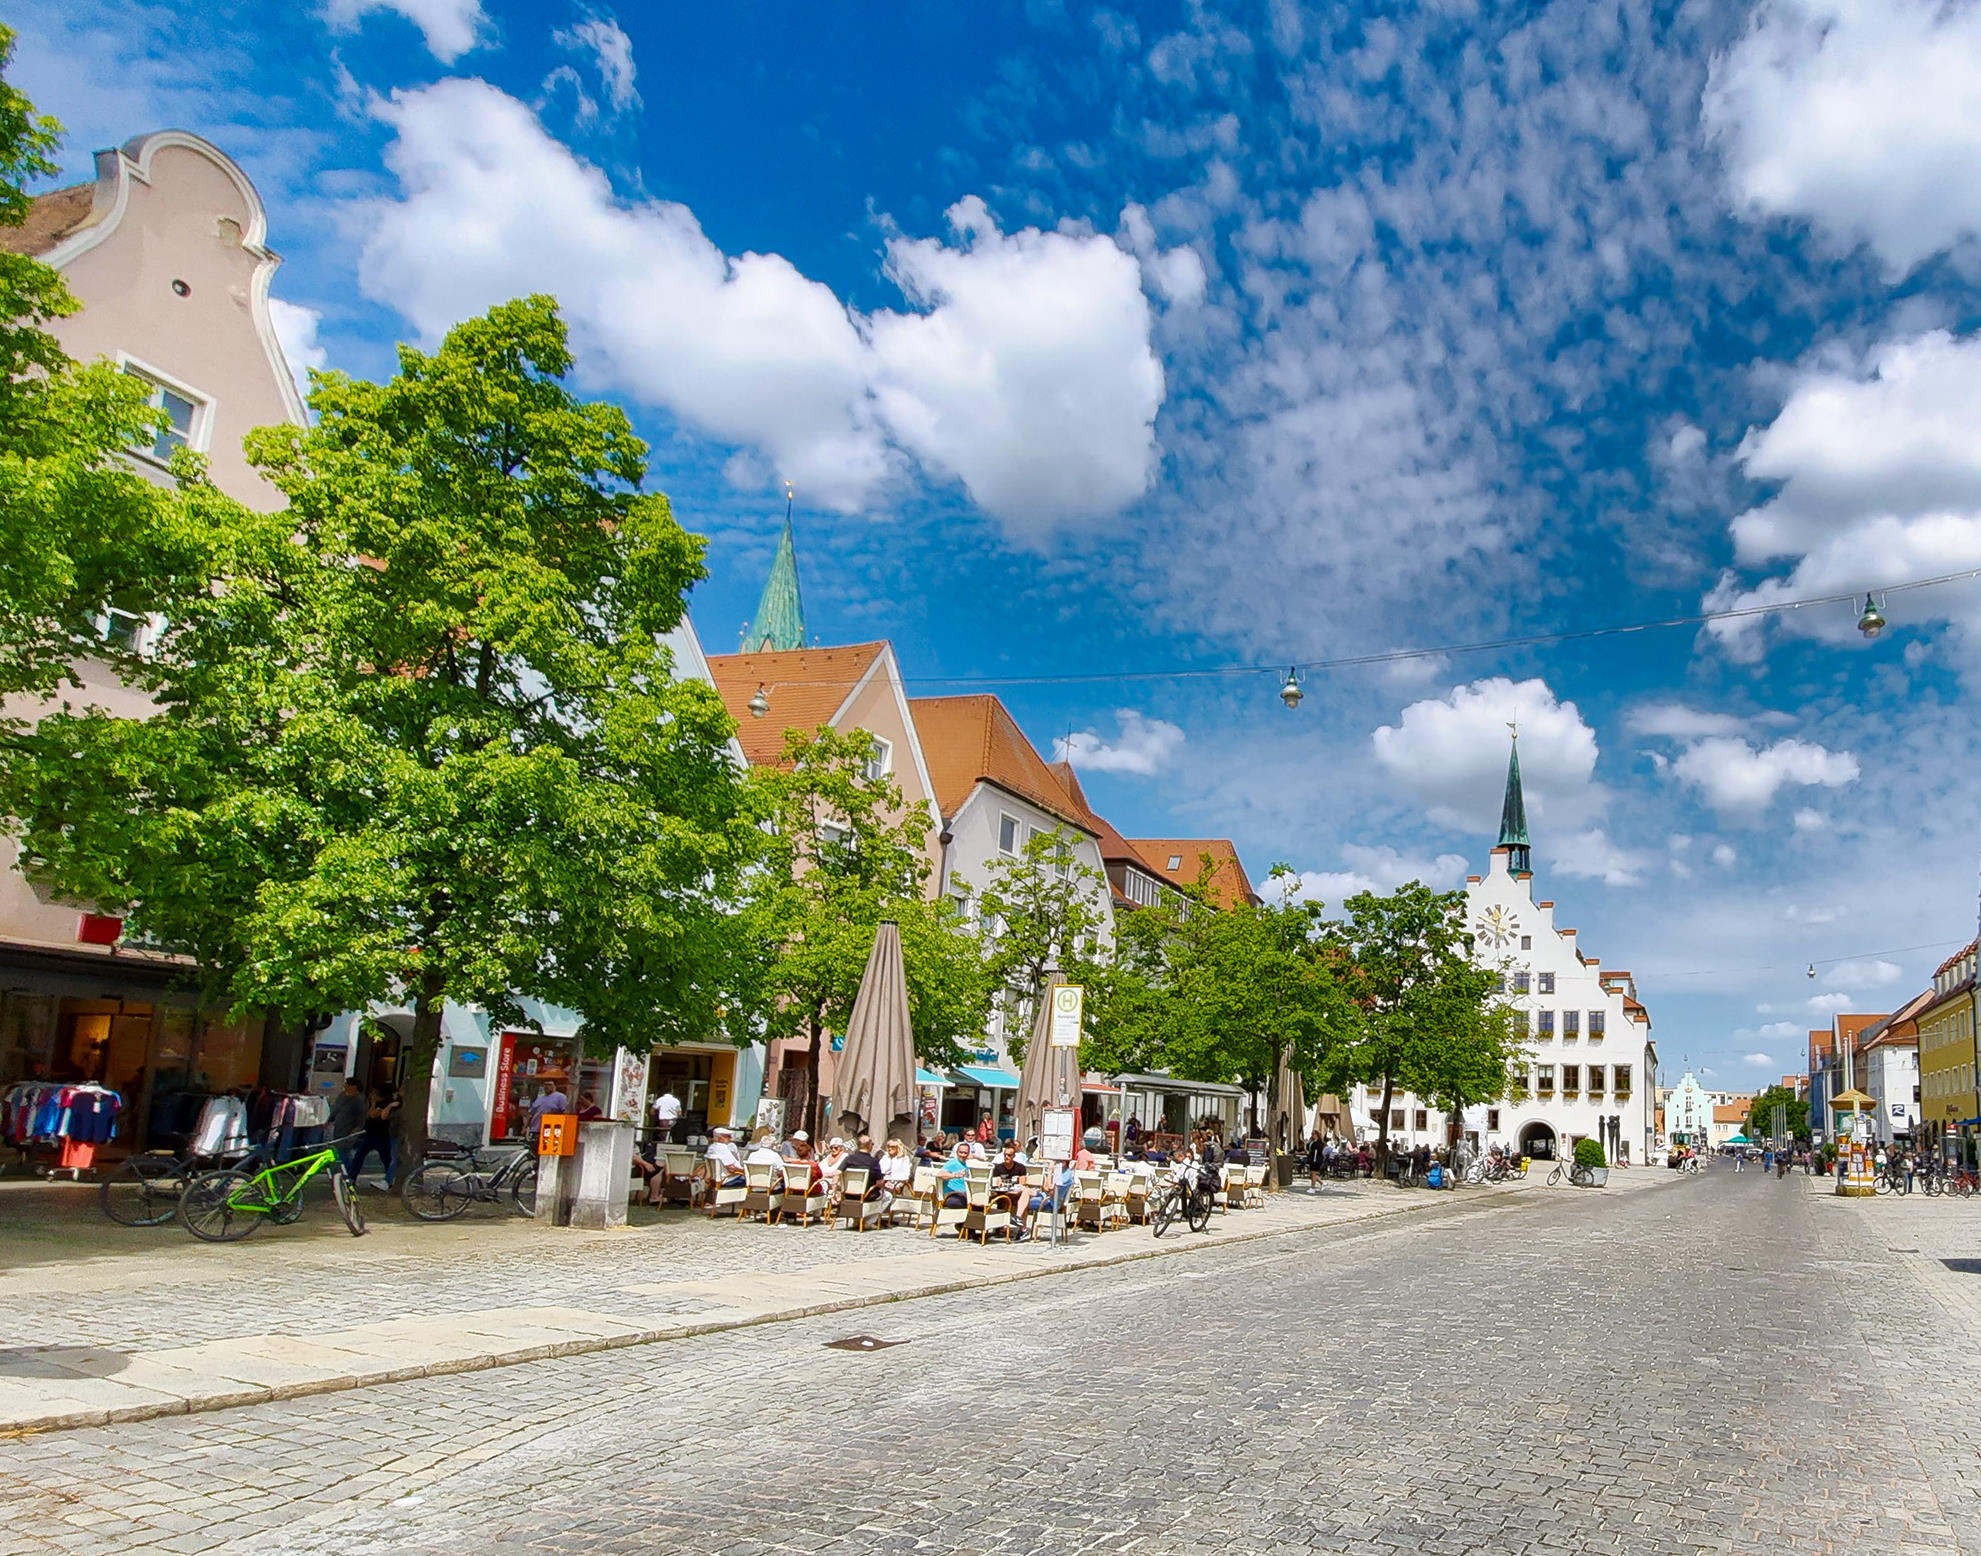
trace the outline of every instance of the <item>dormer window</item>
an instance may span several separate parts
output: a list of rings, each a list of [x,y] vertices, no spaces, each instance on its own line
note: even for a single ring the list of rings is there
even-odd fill
[[[1168,857],[1166,868],[1171,871],[1180,871],[1183,865],[1183,860],[1181,854],[1173,854]]]

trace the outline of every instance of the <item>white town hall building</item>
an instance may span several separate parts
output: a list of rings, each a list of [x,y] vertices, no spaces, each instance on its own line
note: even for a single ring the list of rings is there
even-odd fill
[[[1466,1110],[1462,1125],[1463,1142],[1475,1150],[1501,1143],[1542,1158],[1567,1154],[1577,1138],[1601,1140],[1610,1158],[1645,1162],[1655,1143],[1656,1054],[1647,1013],[1629,971],[1606,969],[1579,947],[1575,929],[1557,927],[1553,901],[1535,900],[1517,741],[1510,758],[1499,840],[1484,876],[1467,877],[1467,914],[1478,960],[1503,971],[1509,1001],[1528,1018],[1529,1040],[1524,1097]],[[1450,1139],[1445,1115],[1406,1093],[1391,1101],[1391,1146],[1442,1145]],[[1379,1130],[1380,1091],[1358,1086],[1352,1103],[1358,1135],[1371,1140]]]

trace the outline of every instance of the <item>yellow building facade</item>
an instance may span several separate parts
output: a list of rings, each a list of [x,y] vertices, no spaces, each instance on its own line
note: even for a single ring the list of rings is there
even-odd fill
[[[1929,1148],[1945,1143],[1949,1132],[1961,1140],[1965,1157],[1972,1161],[1977,1134],[1981,1134],[1981,1088],[1977,1075],[1975,980],[1977,947],[1972,943],[1939,966],[1934,979],[1934,999],[1918,1013],[1921,1117],[1924,1125],[1922,1146]]]

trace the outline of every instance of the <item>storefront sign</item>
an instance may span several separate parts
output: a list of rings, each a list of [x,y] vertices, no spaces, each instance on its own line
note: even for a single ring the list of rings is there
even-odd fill
[[[771,1138],[778,1140],[784,1139],[787,1104],[786,1099],[779,1097],[762,1097],[758,1102],[755,1118],[755,1128],[769,1130]]]
[[[450,1052],[447,1072],[450,1078],[482,1078],[486,1077],[488,1049],[479,1047],[455,1047]]]
[[[514,1034],[504,1033],[500,1039],[491,1106],[490,1139],[504,1139],[508,1134],[514,1062]]]
[[[1077,1048],[1080,1042],[1084,997],[1084,987],[1075,985],[1060,985],[1053,990],[1050,1029],[1050,1045],[1056,1048]]]
[[[319,1045],[314,1048],[311,1064],[311,1073],[316,1076],[331,1076],[340,1078],[346,1073],[348,1058],[348,1048],[340,1045]]]

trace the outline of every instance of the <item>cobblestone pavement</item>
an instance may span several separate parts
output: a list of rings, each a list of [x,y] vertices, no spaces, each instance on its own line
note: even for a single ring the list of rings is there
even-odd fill
[[[1981,1276],[1912,1250],[1970,1242],[1981,1232],[1981,1204],[1834,1202],[1799,1184],[1717,1171],[1646,1192],[1525,1194],[1346,1228],[813,1320],[321,1398],[0,1443],[0,1496],[24,1552],[239,1551],[284,1556],[510,1556],[546,1552],[852,1555],[918,1552],[1355,1553],[1981,1553],[1981,1486],[1970,1410],[1981,1331],[1965,1285]],[[898,1346],[866,1353],[826,1349],[850,1322]]]

